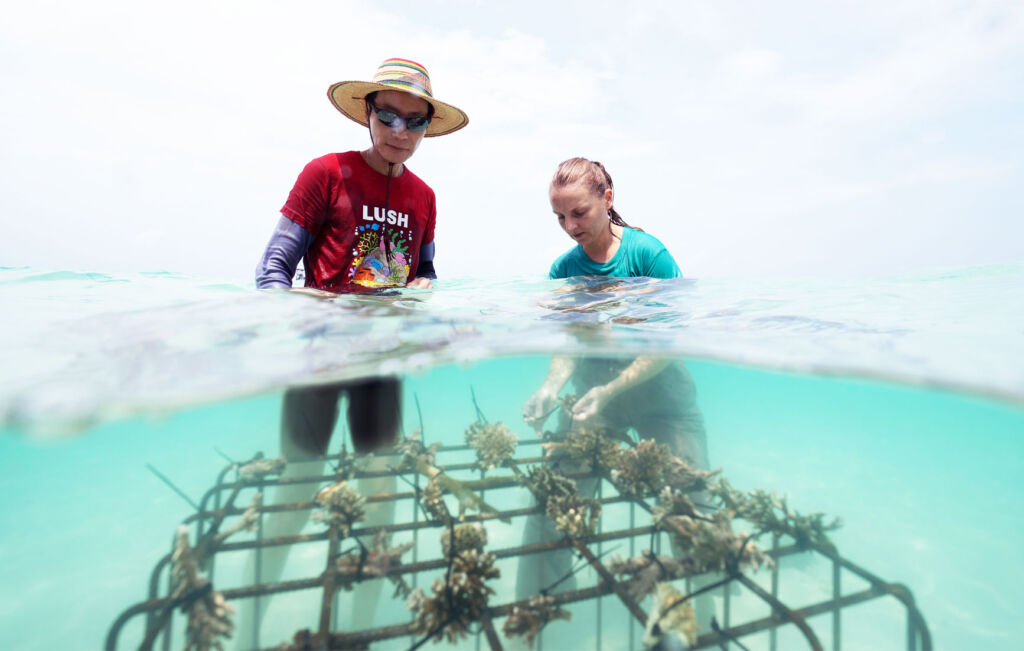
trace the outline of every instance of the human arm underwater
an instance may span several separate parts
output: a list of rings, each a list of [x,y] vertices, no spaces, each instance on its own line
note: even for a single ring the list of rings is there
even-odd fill
[[[574,421],[584,422],[598,415],[615,397],[628,390],[637,386],[661,373],[670,365],[671,360],[648,357],[638,357],[609,382],[592,388],[573,404],[572,416]],[[576,369],[576,361],[570,357],[556,356],[552,358],[548,375],[543,384],[523,406],[523,419],[538,431],[542,428],[544,421],[554,410],[559,392]]]
[[[539,389],[528,400],[523,408],[523,419],[539,432],[547,418],[554,410],[559,392],[574,372],[576,367],[576,360],[563,356],[554,356],[551,361],[547,377]]]
[[[652,378],[666,369],[671,362],[667,359],[661,359],[649,357],[638,357],[630,364],[616,377],[606,384],[593,387],[574,404],[572,415],[574,420],[578,422],[588,420],[599,414],[611,400],[626,390],[633,388]]]

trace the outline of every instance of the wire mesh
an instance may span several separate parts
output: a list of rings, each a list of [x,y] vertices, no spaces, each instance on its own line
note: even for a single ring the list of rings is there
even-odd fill
[[[185,610],[198,600],[211,598],[217,556],[240,552],[254,553],[259,577],[261,554],[272,547],[322,545],[325,551],[320,573],[295,579],[261,583],[256,581],[217,592],[230,603],[312,590],[320,591],[317,625],[296,630],[291,640],[259,640],[260,621],[253,622],[256,647],[356,649],[386,642],[387,648],[415,648],[443,636],[441,631],[424,629],[416,621],[338,630],[337,597],[339,591],[370,580],[387,579],[425,586],[451,575],[454,552],[425,557],[425,535],[438,536],[447,529],[454,541],[454,524],[516,522],[543,513],[543,506],[522,503],[525,489],[520,474],[489,474],[483,496],[501,506],[492,512],[481,511],[446,520],[421,512],[420,476],[414,468],[394,466],[376,471],[353,469],[351,454],[327,457],[339,472],[302,477],[241,476],[241,464],[228,464],[200,501],[198,511],[182,522],[193,535],[191,545],[207,578],[199,588],[184,592],[175,577],[175,549],[160,559],[151,573],[148,599],[125,610],[110,627],[105,648],[116,649],[126,623],[137,617],[146,618],[140,649],[175,647],[175,609]],[[695,599],[701,592],[716,595],[723,603],[707,630],[701,630],[687,648],[746,648],[743,638],[766,632],[767,648],[777,649],[779,629],[794,628],[810,649],[825,649],[817,630],[807,620],[830,614],[830,648],[839,650],[843,636],[841,612],[856,605],[889,596],[905,609],[907,622],[906,647],[911,651],[932,649],[929,631],[909,589],[883,580],[826,547],[786,544],[776,535],[765,554],[774,560],[767,587],[737,568],[715,575],[688,574],[671,581],[682,588],[683,599]],[[593,578],[583,587],[545,590],[548,611],[573,604],[595,604],[595,647],[632,648],[641,642],[637,633],[650,632],[651,613],[630,592],[630,579],[617,576],[609,569],[606,554],[610,543],[634,556],[637,549],[659,550],[662,536],[670,535],[672,524],[636,523],[653,511],[653,497],[623,494],[598,470],[570,475],[571,480],[596,479],[600,488],[597,499],[606,512],[595,532],[545,541],[487,547],[496,560],[518,562],[531,555],[569,549]],[[240,505],[240,499],[275,486],[309,484],[311,496],[319,486],[345,480],[392,476],[402,480],[407,490],[366,495],[366,504],[393,503],[405,516],[387,524],[353,526],[347,537],[338,523],[327,526],[321,532],[272,537],[264,536],[263,517],[284,512],[310,512],[319,506],[314,500],[285,503]],[[792,608],[778,598],[784,577],[779,560],[807,552],[822,557],[832,568],[828,597]],[[529,595],[493,595],[470,624],[477,648],[502,649],[509,639],[498,631],[513,612],[531,607]],[[347,553],[353,559],[353,550],[341,551],[341,542],[373,539],[377,534],[411,536],[410,560],[394,559],[379,573],[368,572],[368,547],[357,541],[359,559],[342,572],[337,561]],[[468,445],[438,448],[436,456],[456,459],[435,467],[447,476],[483,477]],[[255,535],[249,540],[231,541],[221,536],[226,524],[246,517],[255,515]],[[739,618],[732,602],[738,590],[767,607],[767,616]],[[505,466],[523,468],[544,463],[539,438],[519,442],[517,451],[534,450],[537,454],[515,458]],[[843,594],[840,578],[844,571],[857,577],[868,587]],[[629,632],[615,640],[606,635],[610,617],[620,617],[617,630]],[[606,596],[620,605],[612,614],[601,606]],[[621,517],[607,517],[607,508],[621,504]],[[545,629],[542,625],[534,648],[543,648]],[[572,621],[557,626],[588,627],[585,621]],[[203,647],[181,637],[179,646]],[[453,506],[456,499],[447,491],[444,499]]]

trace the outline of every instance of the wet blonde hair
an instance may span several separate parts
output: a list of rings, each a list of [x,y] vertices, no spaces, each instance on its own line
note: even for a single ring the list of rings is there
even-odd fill
[[[601,196],[610,188],[613,192],[613,202],[614,200],[614,186],[611,176],[601,163],[580,157],[575,157],[563,161],[558,167],[550,183],[550,189],[560,188],[580,182],[585,183],[596,195]],[[643,229],[631,226],[625,222],[613,206],[609,209],[609,216],[611,223],[624,227],[631,228],[642,231]]]

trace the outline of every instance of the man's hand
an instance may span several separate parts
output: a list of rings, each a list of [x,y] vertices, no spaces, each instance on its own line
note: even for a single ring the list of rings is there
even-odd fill
[[[407,283],[406,288],[425,289],[432,289],[433,285],[432,284],[431,279],[423,277],[417,277]]]

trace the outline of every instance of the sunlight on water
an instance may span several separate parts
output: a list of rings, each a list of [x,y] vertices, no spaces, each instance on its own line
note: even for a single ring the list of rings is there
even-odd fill
[[[99,274],[44,273],[0,269],[0,295],[15,308],[0,346],[0,421],[35,428],[77,428],[107,418],[274,390],[286,385],[410,371],[450,362],[467,362],[502,355],[551,352],[680,354],[814,372],[867,375],[981,393],[1020,403],[1024,398],[1024,367],[1011,361],[1024,358],[1024,313],[1016,308],[1024,265],[969,270],[943,277],[924,276],[855,283],[834,281],[669,280],[626,279],[580,282],[571,293],[560,282],[530,279],[485,283],[453,281],[432,292],[410,290],[377,297],[343,296],[328,301],[289,293],[258,293],[244,288],[167,274],[112,277]]]

